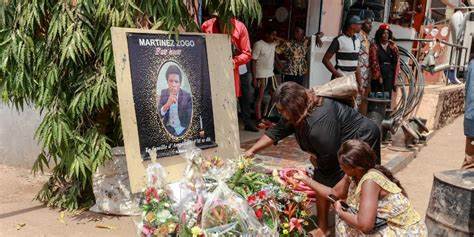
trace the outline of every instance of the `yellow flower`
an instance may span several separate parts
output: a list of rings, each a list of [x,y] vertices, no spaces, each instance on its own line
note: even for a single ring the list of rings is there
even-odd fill
[[[289,223],[284,223],[283,226],[285,228],[289,228]]]
[[[308,221],[306,221],[302,223],[305,225],[309,225]]]
[[[287,229],[284,229],[283,232],[283,234],[287,235],[289,232]]]
[[[303,217],[307,215],[307,214],[304,210],[300,212],[302,213],[301,214]]]
[[[193,237],[197,237],[202,234],[202,231],[200,227],[196,226],[195,226],[191,229],[192,235]]]
[[[149,212],[145,217],[145,220],[148,222],[150,222],[154,221],[156,217],[154,213],[153,212]]]
[[[171,234],[172,233],[176,230],[177,225],[174,223],[169,223],[168,226],[168,230]]]

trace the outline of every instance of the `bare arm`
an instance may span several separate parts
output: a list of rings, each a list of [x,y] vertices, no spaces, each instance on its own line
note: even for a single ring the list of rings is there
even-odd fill
[[[339,73],[331,62],[330,60],[334,55],[334,53],[327,51],[326,52],[324,56],[322,61],[325,66],[331,73],[337,77],[341,77],[343,76],[340,72]]]
[[[335,206],[336,211],[342,220],[343,220],[349,225],[365,233],[369,233],[373,229],[377,213],[378,199],[381,188],[374,181],[368,180],[363,183],[361,191],[359,210],[357,214],[353,214],[348,212],[343,211],[339,202],[336,203]]]
[[[314,190],[319,197],[323,198],[327,198],[327,196],[331,194],[335,196],[340,199],[345,199],[347,196],[348,189],[350,184],[350,180],[348,176],[344,176],[333,188],[331,188],[320,183],[303,174],[304,173],[300,173],[296,175],[295,174],[295,178],[300,180],[302,181],[312,189]]]
[[[272,145],[273,145],[274,141],[268,136],[264,134],[252,147],[245,152],[245,156],[248,157],[253,157],[255,154],[256,153]]]
[[[254,87],[257,87],[256,74],[256,60],[252,60],[252,83]]]
[[[282,70],[283,69],[283,65],[281,61],[278,57],[276,53],[275,54],[274,59],[276,67],[278,70]]]

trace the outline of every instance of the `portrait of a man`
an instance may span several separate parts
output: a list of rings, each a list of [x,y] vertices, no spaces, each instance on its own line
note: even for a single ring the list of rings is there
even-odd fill
[[[158,112],[167,131],[173,136],[178,137],[184,135],[190,124],[192,113],[192,98],[190,93],[181,88],[183,81],[183,77],[181,69],[172,63],[166,70],[166,80],[168,88],[161,90],[158,108]]]

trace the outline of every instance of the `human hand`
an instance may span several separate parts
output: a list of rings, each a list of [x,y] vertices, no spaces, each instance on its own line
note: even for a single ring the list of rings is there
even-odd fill
[[[324,35],[324,33],[322,32],[320,32],[316,34],[316,42],[315,42],[317,47],[321,48],[323,45],[323,43],[321,39]]]
[[[301,181],[306,184],[310,178],[310,177],[306,175],[306,173],[300,170],[297,171],[297,172],[293,174],[293,178],[299,181]]]
[[[164,104],[162,108],[164,112],[168,111],[172,104],[177,103],[177,96],[172,94],[170,94],[166,103]]]
[[[344,212],[343,207],[342,209],[341,201],[340,200],[336,201],[333,205],[333,206],[337,214],[339,214],[343,212]]]
[[[382,85],[383,85],[383,79],[381,76],[378,80],[379,84]]]
[[[317,157],[315,155],[311,155],[310,157],[310,161],[313,166],[316,167],[317,167]]]
[[[255,154],[253,151],[249,150],[246,150],[248,151],[245,151],[244,156],[246,158],[252,158],[256,155]]]
[[[168,98],[167,104],[171,106],[173,104],[177,103],[177,98],[176,94],[170,94],[170,96]]]

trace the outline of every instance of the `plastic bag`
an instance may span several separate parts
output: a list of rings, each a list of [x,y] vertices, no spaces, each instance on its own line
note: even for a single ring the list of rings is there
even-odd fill
[[[179,183],[179,188],[180,192],[179,197],[174,200],[178,203],[175,207],[176,212],[179,218],[179,224],[178,235],[184,237],[189,236],[193,236],[193,232],[196,228],[200,229],[200,225],[202,210],[205,200],[206,193],[205,192],[205,185],[203,175],[204,160],[200,149],[195,146],[193,142],[187,142],[178,147],[178,149],[187,163],[184,173],[184,177]]]
[[[264,229],[258,220],[253,210],[244,199],[230,189],[225,182],[225,181],[233,175],[232,169],[227,166],[220,169],[210,169],[210,176],[217,180],[217,185],[214,190],[209,196],[203,208],[201,225],[203,230],[207,236],[264,236]]]
[[[338,78],[336,78],[320,86],[313,87],[312,89],[316,95],[326,97],[342,100],[350,100],[356,97],[358,93],[358,85],[354,73],[349,75]]]
[[[147,186],[144,192],[144,198],[141,204],[142,213],[141,220],[138,224],[138,232],[140,236],[150,237],[153,236],[166,236],[174,234],[178,225],[178,218],[172,207],[173,201],[170,197],[170,192],[166,180],[166,171],[160,164],[155,163],[148,166],[146,170],[147,174]]]
[[[279,213],[283,211],[276,198],[278,194],[279,188],[275,186],[270,185],[266,188],[251,195],[247,198],[247,202],[254,211],[257,218],[263,226],[263,232],[266,236],[275,237],[279,236],[278,230],[280,223],[279,217]]]
[[[178,204],[176,208],[176,213],[178,214],[179,222],[178,236],[186,237],[187,236],[193,236],[193,229],[198,228],[200,229],[202,210],[204,205],[205,199],[205,194],[202,192],[194,192],[182,199]]]
[[[187,164],[184,172],[184,176],[181,182],[181,197],[185,197],[192,192],[197,192],[204,188],[204,181],[202,173],[203,159],[201,149],[197,148],[193,142],[186,142],[182,144],[178,147],[179,153],[183,154],[182,157],[186,160]]]
[[[91,211],[101,213],[120,215],[131,215],[140,216],[139,200],[139,195],[136,195],[131,192],[129,179],[125,155],[123,148],[114,148],[113,151],[114,159],[108,160],[104,165],[99,167],[93,176],[93,191],[96,201],[95,205],[89,209]]]

